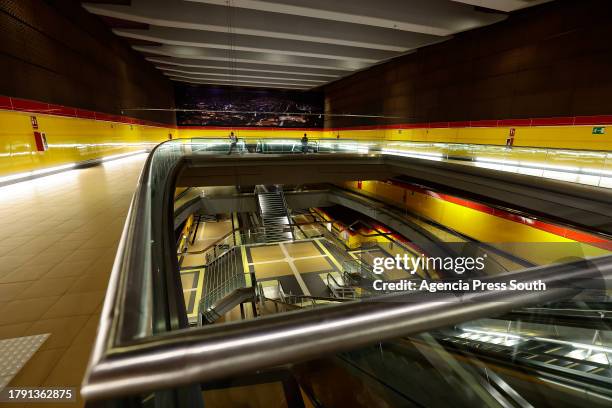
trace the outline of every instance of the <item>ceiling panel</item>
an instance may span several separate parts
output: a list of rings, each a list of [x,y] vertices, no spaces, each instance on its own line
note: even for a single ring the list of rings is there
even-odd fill
[[[342,46],[333,44],[324,44],[306,41],[300,41],[224,33],[162,27],[151,27],[147,30],[137,29],[113,29],[114,33],[123,37],[151,41],[164,44],[219,49],[230,49],[238,51],[251,51],[288,55],[303,56],[339,60],[350,60],[369,63],[374,63],[378,61],[392,58],[398,54],[392,51],[376,50],[366,48]]]
[[[541,3],[547,0],[270,0],[160,0],[100,1],[82,3],[87,10],[102,17],[118,36],[122,37],[172,80],[196,83],[227,84],[261,87],[269,86],[305,89],[313,88],[431,44],[447,40],[457,33],[495,23],[507,19],[507,12]]]
[[[303,75],[287,74],[278,74],[267,72],[256,72],[233,69],[229,70],[225,69],[209,69],[203,70],[198,68],[180,67],[169,65],[162,65],[160,64],[155,67],[169,75],[209,76],[224,77],[231,77],[238,76],[248,78],[261,78],[280,79],[293,80],[310,83],[314,86],[328,82],[328,79],[323,77],[315,77]]]

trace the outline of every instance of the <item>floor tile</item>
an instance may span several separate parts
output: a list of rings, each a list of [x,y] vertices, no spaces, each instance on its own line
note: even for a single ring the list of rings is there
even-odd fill
[[[0,339],[6,339],[10,338],[21,337],[29,327],[33,323],[29,322],[24,322],[22,323],[18,323],[7,325],[0,326]]]
[[[92,261],[72,262],[65,261],[60,263],[47,272],[44,276],[46,278],[52,278],[71,277],[75,280],[79,277],[85,274],[88,269],[92,263]]]
[[[58,301],[58,296],[51,297],[21,300],[16,300],[8,303],[0,309],[0,326],[5,325],[18,323],[31,322],[38,320],[46,313],[47,313],[50,307]]]
[[[26,282],[14,282],[12,283],[8,283],[0,284],[0,301],[7,302],[12,300],[30,285]]]
[[[39,320],[33,323],[25,330],[23,335],[32,335],[45,333],[49,333],[50,335],[46,342],[41,346],[41,350],[57,348],[67,348],[72,344],[77,335],[83,328],[89,319],[91,315],[84,315],[82,316],[74,316],[59,318]]]
[[[102,301],[106,291],[98,291],[96,292],[92,292],[72,294],[67,294],[62,297],[42,315],[43,319],[93,314],[98,306]]]
[[[67,292],[71,285],[74,284],[74,279],[70,278],[42,278],[32,282],[27,289],[20,293],[19,297],[22,299],[36,298],[52,296],[60,296]]]
[[[274,262],[262,264],[257,264],[254,266],[256,277],[259,279],[264,279],[279,276],[289,275],[293,275],[293,272],[288,262],[283,261],[277,261],[279,262]]]
[[[251,247],[250,251],[253,261],[254,262],[258,262],[276,260],[280,260],[286,258],[282,251],[278,245],[268,245],[270,246]]]
[[[17,269],[12,272],[0,277],[0,284],[8,283],[23,282],[27,282],[32,281],[38,279],[46,274],[53,266],[53,264],[49,264],[42,262],[44,263],[31,264],[27,264]]]
[[[109,275],[104,273],[87,273],[87,274],[80,276],[77,280],[73,282],[68,291],[69,294],[76,293],[80,293],[96,291],[102,291],[107,289],[109,279]]]
[[[333,267],[326,257],[318,257],[320,258],[299,259],[294,261],[294,264],[300,273],[319,272],[332,271]]]

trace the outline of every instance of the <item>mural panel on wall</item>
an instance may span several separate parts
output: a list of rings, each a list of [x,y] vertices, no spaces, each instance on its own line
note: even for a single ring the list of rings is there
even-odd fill
[[[249,127],[315,128],[323,126],[323,119],[320,115],[323,111],[323,94],[318,92],[222,87],[198,85],[176,84],[176,109],[185,109],[189,111],[177,111],[177,125],[182,126],[216,126]]]

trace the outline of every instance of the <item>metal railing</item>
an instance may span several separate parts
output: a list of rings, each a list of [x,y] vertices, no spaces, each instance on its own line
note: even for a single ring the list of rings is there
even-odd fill
[[[342,298],[346,299],[349,298],[353,299],[356,298],[356,290],[352,287],[345,284],[345,281],[341,284],[337,281],[331,273],[327,273],[326,280],[327,286],[335,298]]]
[[[489,169],[566,181],[582,184],[588,184],[608,188],[612,188],[612,153],[605,151],[597,151],[551,148],[516,146],[512,147],[497,145],[454,143],[388,141],[382,148],[382,153],[410,157],[420,158],[435,161],[452,161]]]
[[[312,140],[307,143],[307,150],[304,152],[304,146],[300,140],[274,139],[267,139],[265,140],[257,140],[256,144],[255,151],[259,153],[299,153],[314,152],[316,153],[320,151],[320,140]]]
[[[391,294],[322,308],[278,315],[226,325],[189,328],[181,286],[172,227],[173,202],[176,178],[186,161],[205,160],[214,155],[199,142],[176,140],[158,145],[146,161],[127,217],[107,291],[96,340],[81,392],[87,400],[111,398],[188,385],[226,377],[249,371],[355,348],[385,340],[511,311],[517,308],[570,298],[602,277],[612,277],[612,256],[528,269],[522,272],[484,280],[493,282],[530,282],[540,279],[549,289],[542,292],[486,291],[461,293],[440,293],[424,297],[414,293]],[[233,155],[223,155],[223,160],[237,160]],[[354,160],[364,160],[361,154]]]
[[[215,302],[234,290],[246,286],[246,281],[240,260],[239,247],[233,247],[218,258],[204,270],[206,282],[203,295],[199,305],[199,313],[203,314],[209,311]]]
[[[117,356],[98,362],[90,372],[82,391],[89,399],[125,395],[232,376],[243,372],[315,357],[321,354],[348,350],[383,340],[399,337],[505,312],[516,308],[576,296],[583,287],[587,287],[605,276],[612,276],[612,256],[604,258],[536,268],[494,279],[486,279],[491,283],[509,283],[511,279],[521,283],[541,281],[550,288],[544,292],[505,292],[493,291],[471,292],[459,296],[453,293],[442,293],[424,298],[411,293],[396,294],[319,309],[314,313],[305,312],[281,314],[231,325],[171,332],[140,342],[138,346]]]

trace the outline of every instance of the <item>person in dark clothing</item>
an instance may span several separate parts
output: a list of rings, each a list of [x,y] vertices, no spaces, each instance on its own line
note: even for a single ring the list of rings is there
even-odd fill
[[[306,133],[305,132],[301,140],[302,148],[302,153],[307,153],[308,151],[308,138]]]
[[[237,144],[237,138],[234,133],[235,132],[231,132],[229,137],[230,141],[230,148],[228,154],[228,155],[232,153]]]

